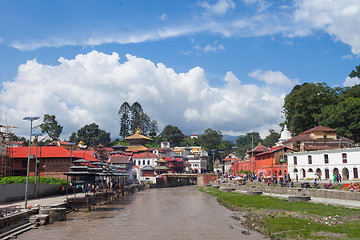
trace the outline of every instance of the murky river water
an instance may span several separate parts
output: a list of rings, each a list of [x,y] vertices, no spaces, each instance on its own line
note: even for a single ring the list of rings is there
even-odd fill
[[[247,230],[242,227],[239,221],[232,218],[235,213],[218,204],[215,197],[208,195],[197,190],[196,186],[187,186],[183,187],[158,189],[153,189],[141,191],[96,209],[88,213],[80,212],[72,214],[67,216],[67,221],[59,222],[50,225],[42,226],[18,236],[19,240],[26,239],[72,239],[95,239],[99,240],[116,239],[221,239],[264,239],[260,233],[250,231],[250,235],[242,233]]]

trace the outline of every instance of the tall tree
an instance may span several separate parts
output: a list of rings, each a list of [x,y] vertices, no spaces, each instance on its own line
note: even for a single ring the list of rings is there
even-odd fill
[[[86,125],[77,131],[77,134],[73,133],[70,137],[70,141],[75,142],[83,141],[86,145],[91,146],[95,146],[99,144],[102,144],[106,146],[109,146],[111,142],[110,133],[100,129],[98,125],[94,123],[91,124],[87,125]]]
[[[166,125],[161,133],[161,138],[162,136],[163,140],[166,140],[170,142],[171,146],[179,146],[180,142],[183,140],[184,136],[183,132],[177,127],[175,126],[170,125]]]
[[[130,108],[131,114],[131,118],[130,131],[134,134],[138,127],[140,127],[141,121],[141,117],[144,113],[142,108],[140,104],[137,102],[135,102]]]
[[[131,114],[130,105],[126,102],[124,102],[121,106],[118,112],[118,114],[120,118],[120,136],[124,138],[129,134],[130,126],[130,122]]]
[[[318,125],[318,123],[315,118],[316,115],[321,113],[324,107],[335,104],[339,101],[339,95],[338,88],[333,89],[327,86],[326,83],[305,83],[301,85],[297,85],[292,89],[291,93],[286,96],[284,100],[284,105],[283,107],[286,119],[286,122],[289,127],[290,132],[295,135]]]
[[[41,130],[42,133],[46,133],[51,139],[52,140],[58,140],[62,132],[63,127],[56,121],[56,119],[55,115],[52,115],[46,114],[45,113],[43,122],[40,126]]]

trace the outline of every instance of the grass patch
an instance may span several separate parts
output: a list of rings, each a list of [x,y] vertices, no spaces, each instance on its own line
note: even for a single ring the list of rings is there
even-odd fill
[[[199,190],[217,197],[219,202],[232,209],[246,211],[248,212],[247,221],[242,223],[251,228],[256,229],[272,238],[281,239],[291,238],[302,239],[337,239],[341,238],[350,239],[360,239],[360,210],[329,205],[317,204],[306,202],[291,202],[287,200],[274,198],[265,196],[250,196],[242,193],[226,192],[222,192],[218,189],[206,188],[201,188]]]

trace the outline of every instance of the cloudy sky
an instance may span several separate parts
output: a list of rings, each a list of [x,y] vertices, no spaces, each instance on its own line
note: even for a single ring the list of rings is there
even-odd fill
[[[28,135],[29,122],[21,120],[26,116],[56,115],[56,119],[64,127],[61,139],[65,138],[86,124],[95,123],[111,134],[112,138],[118,137],[119,129],[118,109],[124,101],[131,103],[138,101],[151,118],[158,121],[160,130],[167,124],[178,126],[185,134],[202,133],[208,128],[219,130],[225,134],[238,135],[258,130],[265,137],[270,128],[280,130],[278,124],[284,121],[282,114],[283,98],[297,84],[308,82],[326,82],[330,87],[359,84],[359,79],[351,79],[346,76],[360,63],[360,0],[272,0],[216,0],[212,1],[120,0],[64,0],[60,1],[36,0],[0,0],[0,98],[1,122],[19,127],[13,131],[18,135]]]

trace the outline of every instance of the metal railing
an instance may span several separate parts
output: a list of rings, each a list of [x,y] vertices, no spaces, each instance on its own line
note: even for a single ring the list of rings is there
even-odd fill
[[[12,214],[16,212],[20,212],[22,208],[21,209],[21,205],[13,205],[8,207],[2,208],[0,208],[0,217],[4,217],[10,214]]]

